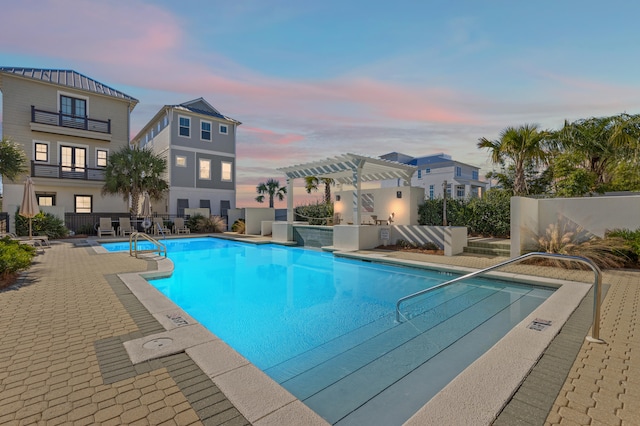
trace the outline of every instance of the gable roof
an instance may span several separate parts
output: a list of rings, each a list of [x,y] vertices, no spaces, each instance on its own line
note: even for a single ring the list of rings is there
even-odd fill
[[[215,108],[202,97],[199,98],[176,105],[167,105],[166,107],[185,110],[195,113],[214,117],[219,118],[233,122],[239,124],[243,124],[236,120],[222,114]]]
[[[124,93],[88,77],[73,70],[49,69],[26,68],[8,67],[0,67],[0,73],[10,74],[41,81],[58,85],[86,91],[93,93],[109,96],[129,101],[134,105],[138,103],[138,100]]]

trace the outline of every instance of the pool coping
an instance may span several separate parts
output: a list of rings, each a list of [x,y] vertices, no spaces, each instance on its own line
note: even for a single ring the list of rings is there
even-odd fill
[[[326,421],[221,340],[203,327],[149,283],[145,279],[171,276],[174,267],[171,259],[145,254],[145,258],[157,261],[157,271],[117,275],[167,331],[124,343],[132,359],[147,360],[184,350],[222,391],[233,405],[254,425],[291,424],[327,425]],[[570,316],[591,288],[593,284],[502,272],[492,272],[487,274],[498,279],[558,288],[547,300],[511,330],[491,348],[469,366],[408,420],[405,425],[444,424],[491,424],[521,384]],[[383,253],[370,254],[349,252],[333,252],[336,256],[389,264],[450,272],[467,273],[477,269],[386,257]],[[186,337],[171,349],[166,348],[139,358],[135,354],[144,344],[163,338],[176,339]],[[540,331],[527,328],[535,318],[551,321],[551,325]],[[110,253],[96,242],[93,246],[97,253]],[[194,338],[190,339],[188,330],[193,330]]]

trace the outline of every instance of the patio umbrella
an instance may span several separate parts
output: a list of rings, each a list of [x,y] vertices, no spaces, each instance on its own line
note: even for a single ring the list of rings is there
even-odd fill
[[[143,226],[145,229],[149,228],[151,224],[150,220],[151,212],[151,205],[149,196],[148,192],[145,191],[143,195],[143,199],[141,211],[141,216],[145,217],[144,218],[143,222]]]
[[[31,177],[27,176],[24,186],[24,190],[23,199],[20,207],[19,214],[25,217],[29,218],[29,239],[32,239],[32,218],[40,212],[36,196],[35,191]]]

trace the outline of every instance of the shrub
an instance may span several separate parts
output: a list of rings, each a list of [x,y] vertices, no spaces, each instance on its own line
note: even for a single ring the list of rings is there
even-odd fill
[[[69,232],[65,226],[63,220],[50,213],[46,213],[42,211],[32,218],[32,235],[45,235],[52,239],[63,238],[67,236]],[[20,236],[25,236],[29,234],[29,219],[19,214],[19,209],[16,209],[15,220],[16,234]]]
[[[232,230],[233,232],[237,232],[239,234],[244,234],[245,232],[245,223],[244,219],[237,219],[232,226]]]
[[[621,238],[624,242],[627,249],[627,255],[630,259],[633,264],[637,264],[640,259],[640,229],[633,231],[625,229],[616,229],[611,231],[607,232],[606,237],[611,238]]]
[[[308,221],[310,225],[326,225],[330,219],[332,219],[334,214],[333,203],[316,202],[315,204],[302,205],[295,208],[294,210],[295,216],[295,220]]]
[[[212,215],[208,217],[200,217],[197,222],[197,228],[198,232],[211,233],[220,233],[226,231],[226,224],[225,219],[220,216]]]
[[[199,232],[198,225],[199,220],[206,218],[203,215],[199,214],[195,214],[193,215],[192,215],[186,220],[185,225],[193,232]]]
[[[457,199],[447,199],[447,223],[452,226],[467,226],[469,234],[497,237],[510,237],[510,201],[511,195],[506,191],[494,189],[487,192],[483,198]],[[418,209],[420,225],[439,226],[443,225],[443,198],[438,198],[431,200],[426,200]]]
[[[415,242],[402,239],[398,239],[395,244],[404,249],[415,249],[435,251],[440,250],[438,246],[434,243],[430,241],[423,244],[419,244]]]
[[[19,242],[12,240],[8,237],[0,238],[0,280],[5,281],[10,281],[19,271],[27,269],[31,264],[32,259],[36,253],[36,249],[32,246],[25,244],[20,244]]]

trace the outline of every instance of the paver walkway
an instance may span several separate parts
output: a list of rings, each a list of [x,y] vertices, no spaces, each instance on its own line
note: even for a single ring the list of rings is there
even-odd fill
[[[76,247],[70,242],[55,242],[36,262],[19,285],[0,292],[0,424],[130,424],[134,425],[249,424],[212,384],[202,379],[186,355],[182,354],[160,361],[131,367],[131,373],[121,373],[129,366],[119,364],[116,340],[139,337],[152,330],[154,325],[120,287],[114,273],[146,271],[151,263],[121,253],[98,255],[86,247]],[[640,338],[638,324],[638,309],[640,302],[640,271],[612,271],[604,273],[603,282],[610,285],[602,310],[601,335],[607,345],[584,343],[545,422],[520,417],[517,424],[582,425],[640,425]],[[465,256],[445,257],[405,253],[389,253],[394,256],[435,263],[481,268],[505,259]],[[591,282],[594,275],[589,271],[572,271],[524,265],[507,267],[514,272]],[[109,361],[121,370],[104,370]]]

